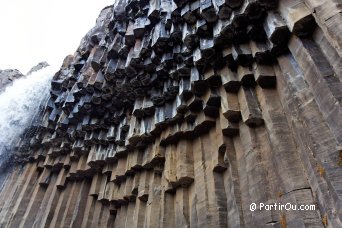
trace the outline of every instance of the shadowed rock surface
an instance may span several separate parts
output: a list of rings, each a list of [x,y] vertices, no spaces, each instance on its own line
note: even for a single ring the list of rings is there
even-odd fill
[[[342,227],[342,116],[341,7],[336,1],[292,0],[236,0],[158,1],[116,0],[113,5],[102,10],[94,28],[85,35],[75,53],[66,57],[61,68],[52,79],[50,97],[36,132],[32,137],[26,150],[17,152],[23,162],[7,179],[0,195],[0,226],[5,227],[248,227]],[[315,209],[302,211],[284,210],[250,210],[250,203],[308,205],[315,205]]]
[[[47,69],[42,70],[42,63],[32,69],[32,74],[24,75],[20,73],[13,76],[13,72],[19,72],[15,70],[9,70],[3,71],[3,78],[12,78],[11,83],[8,83],[0,95],[0,177],[0,190],[2,187],[6,176],[15,166],[16,162],[21,163],[22,159],[21,159],[23,152],[17,146],[17,142],[21,142],[22,148],[26,147],[24,141],[30,141],[32,137],[37,129],[33,126],[36,121],[40,122],[41,113],[45,107],[46,102],[49,97],[50,82],[53,74],[44,73]],[[21,156],[16,156],[17,153]],[[29,143],[27,146],[29,150]]]

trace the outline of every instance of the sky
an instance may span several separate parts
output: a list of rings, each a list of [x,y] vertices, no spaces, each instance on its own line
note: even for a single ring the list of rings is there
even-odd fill
[[[0,2],[0,69],[17,69],[26,74],[32,67],[42,61],[46,61],[51,65],[61,65],[64,57],[75,52],[83,36],[95,25],[96,19],[103,8],[109,5],[113,4],[114,0],[97,0],[93,1],[75,0],[5,0]]]

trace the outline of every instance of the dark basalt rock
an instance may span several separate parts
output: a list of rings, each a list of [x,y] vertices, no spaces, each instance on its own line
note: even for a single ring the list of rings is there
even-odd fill
[[[28,181],[14,181],[10,178],[6,184],[19,190],[20,196],[6,190],[10,204],[0,197],[0,203],[6,203],[0,214],[0,227],[39,226],[168,227],[283,227],[290,226],[341,227],[341,166],[342,125],[340,95],[342,89],[339,52],[341,48],[339,37],[340,11],[333,1],[318,2],[287,0],[276,1],[266,0],[142,0],[116,0],[113,5],[102,10],[94,28],[85,35],[74,55],[67,57],[51,83],[51,96],[39,125],[30,143],[23,143],[21,152],[29,157],[30,163],[23,166]],[[285,211],[249,210],[250,202],[261,203],[319,204],[315,211]],[[56,194],[54,186],[61,190]],[[32,173],[39,172],[38,178]]]

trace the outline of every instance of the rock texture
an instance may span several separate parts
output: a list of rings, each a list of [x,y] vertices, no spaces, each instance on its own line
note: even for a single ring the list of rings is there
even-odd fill
[[[45,61],[38,63],[37,65],[33,67],[28,71],[26,75],[32,74],[32,73],[42,69],[49,66],[49,64]]]
[[[51,83],[51,96],[38,131],[30,140],[25,163],[15,168],[2,190],[0,197],[0,226],[5,227],[269,227],[341,227],[342,209],[342,121],[341,4],[336,1],[294,0],[200,0],[194,1],[172,0],[116,0],[113,5],[103,9],[94,27],[82,40],[76,54],[67,57]],[[316,210],[310,211],[249,210],[250,203],[309,205],[316,204]]]
[[[19,70],[15,69],[6,69],[4,70],[0,70],[0,93],[4,91],[6,87],[12,84],[14,80],[15,80],[24,76]],[[35,66],[30,69],[30,71],[25,75],[28,75],[32,73],[48,66],[50,65],[48,63],[44,61],[39,63]]]
[[[0,93],[4,91],[7,86],[12,84],[14,80],[19,78],[23,76],[24,76],[19,70],[15,69],[7,69],[3,70],[0,70]]]

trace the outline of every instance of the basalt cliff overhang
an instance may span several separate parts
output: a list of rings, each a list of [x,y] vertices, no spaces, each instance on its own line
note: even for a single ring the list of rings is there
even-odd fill
[[[113,5],[102,10],[94,28],[85,35],[75,53],[67,57],[51,82],[51,97],[47,105],[38,131],[29,142],[29,148],[22,159],[28,163],[14,170],[0,194],[0,202],[4,206],[0,213],[0,226],[8,227],[19,226],[122,227],[307,227],[341,227],[342,122],[341,109],[342,74],[341,51],[341,6],[334,1],[294,0],[208,0],[186,1],[179,0],[139,1],[116,0]],[[305,211],[250,209],[251,203],[268,204],[316,205],[314,209]]]

